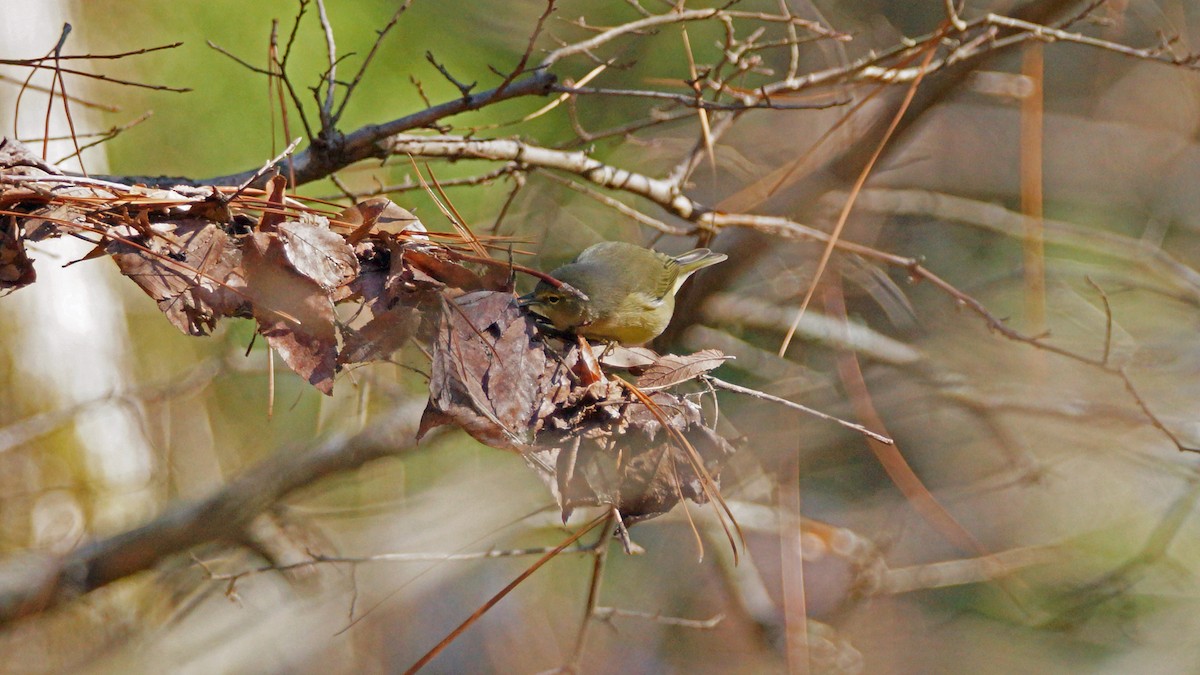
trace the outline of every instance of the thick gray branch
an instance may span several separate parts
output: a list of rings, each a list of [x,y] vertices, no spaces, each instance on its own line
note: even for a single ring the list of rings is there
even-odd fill
[[[253,519],[290,493],[334,473],[351,470],[375,459],[402,454],[415,448],[413,421],[409,417],[403,422],[379,426],[350,437],[336,437],[306,448],[285,447],[204,500],[177,505],[141,527],[87,544],[64,557],[32,554],[0,562],[0,625],[56,606],[113,582],[151,568],[167,558],[204,543],[238,540]]]

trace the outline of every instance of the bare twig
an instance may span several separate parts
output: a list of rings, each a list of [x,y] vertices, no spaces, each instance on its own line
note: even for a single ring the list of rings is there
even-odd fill
[[[589,631],[599,600],[599,595],[610,547],[609,544],[615,529],[622,526],[619,513],[615,507],[610,509],[607,520],[601,530],[593,551],[593,564],[583,618],[576,636],[576,640],[569,666],[570,670],[575,671],[579,669]]]
[[[1107,366],[1110,361],[1112,343],[1113,323],[1112,311],[1108,296],[1100,286],[1090,277],[1085,277],[1086,282],[1096,290],[1100,297],[1103,304],[1105,316],[1105,334],[1101,362]]]
[[[183,93],[192,92],[191,88],[172,87],[165,85],[158,85],[128,80],[71,68],[55,68],[49,65],[28,63],[21,60],[6,61],[0,59],[0,63],[8,65],[29,67],[34,70],[41,69],[53,69],[65,74],[69,74],[95,80],[119,85],[158,91],[166,91],[174,93]]]
[[[864,426],[824,413],[803,405],[753,389],[730,383],[707,374],[704,379],[719,389],[723,389],[786,406],[821,419],[835,423],[862,434],[887,445],[893,445],[894,441],[888,437],[872,431]]]
[[[658,219],[654,218],[635,208],[631,207],[616,199],[589,188],[576,181],[562,177],[552,173],[542,172],[542,176],[590,198],[641,224],[670,235],[685,236],[695,233],[696,228],[684,228],[670,225]]]
[[[269,173],[279,165],[285,158],[290,156],[302,139],[296,138],[291,141],[287,147],[271,160],[265,163],[262,167],[243,182],[238,188],[234,195],[234,199],[259,179]]]
[[[523,74],[536,46],[536,41],[544,29],[545,23],[548,18],[555,10],[556,0],[546,0],[546,6],[543,12],[537,19],[528,39],[526,48],[522,54],[517,64],[503,80],[496,90],[501,92],[518,77]]]
[[[439,180],[440,185],[444,188],[476,186],[489,184],[504,176],[512,174],[521,170],[517,164],[509,164],[481,174],[457,178]],[[356,199],[387,194],[394,194],[426,189],[420,182],[408,177],[403,182],[386,185],[380,185],[370,190],[353,191],[347,189],[342,196]],[[321,199],[334,199],[337,197],[327,195]]]
[[[435,553],[431,552],[387,553],[364,556],[343,556],[315,555],[294,563],[265,565],[233,573],[217,573],[202,563],[209,579],[226,582],[231,587],[246,578],[267,573],[286,572],[319,564],[346,565],[358,565],[379,563],[460,562],[516,557],[541,556],[557,550],[558,554],[595,554],[596,544],[574,546],[559,550],[558,547],[533,547],[518,549],[492,549],[485,551],[461,553]]]
[[[1151,424],[1171,441],[1179,451],[1187,452],[1200,453],[1200,448],[1186,444],[1159,419],[1140,394],[1123,367],[1115,371],[1122,381],[1126,390]]]
[[[153,111],[148,111],[126,123],[114,126],[105,131],[75,135],[76,140],[91,137],[98,137],[94,141],[79,146],[75,152],[56,160],[54,164],[60,164],[76,156],[83,151],[111,140],[126,131],[146,121],[153,115]],[[53,138],[49,140],[61,140],[61,138]]]
[[[355,75],[348,85],[336,112],[331,115],[331,124],[336,125],[340,119],[352,95],[362,79],[367,69],[373,60],[386,35],[395,27],[401,16],[411,5],[414,0],[404,0],[382,29],[377,30],[377,36]]]
[[[316,0],[319,20],[325,40],[326,52],[328,67],[325,73],[326,85],[326,95],[318,101],[322,133],[332,132],[334,126],[333,111],[337,79],[336,74],[338,59],[336,55],[336,44],[332,25],[329,20],[326,12],[324,0]]]
[[[959,15],[955,0],[944,0],[945,9],[947,15],[947,19],[952,27],[959,32],[965,32],[968,27],[967,23],[962,20]]]
[[[732,112],[767,109],[782,110],[820,110],[841,106],[846,103],[840,100],[812,103],[784,103],[777,100],[753,100],[724,103],[697,98],[695,94],[682,94],[663,91],[555,85],[553,91],[574,95],[590,95],[632,98],[644,98],[667,101],[680,105],[700,110]]]
[[[379,144],[395,134],[413,129],[431,126],[440,120],[460,113],[483,108],[501,101],[528,96],[541,96],[547,94],[555,79],[551,74],[539,72],[514,82],[503,93],[492,90],[452,100],[385,123],[363,127],[347,135],[334,152],[326,148],[311,147],[293,157],[296,187],[325,177],[330,173],[365,159],[379,157],[383,151]],[[139,176],[139,182],[154,185],[239,185],[256,173],[257,169],[241,173],[198,180],[183,177]]]
[[[453,76],[444,65],[437,61],[431,51],[426,51],[425,56],[426,60],[434,66],[442,75],[447,80],[457,88],[465,99],[469,97],[472,90],[477,86],[478,82],[473,82],[469,84],[462,83]],[[499,87],[496,92],[502,91]]]
[[[1157,61],[1161,63],[1186,67],[1192,70],[1200,66],[1200,55],[1190,54],[1180,57],[1164,55],[1162,47],[1138,49],[1114,42],[1090,37],[1084,35],[1001,15],[989,14],[982,19],[986,24],[1014,29],[1022,32],[1030,38],[1047,42],[1068,42],[1092,47],[1141,60]]]
[[[149,54],[154,52],[178,48],[184,44],[182,41],[172,43],[122,52],[102,54],[89,54],[63,55],[26,59],[0,59],[0,64],[21,66],[44,61],[85,60],[117,60],[139,55]]]
[[[688,619],[677,617],[666,616],[660,613],[653,613],[622,609],[613,607],[596,607],[592,614],[598,620],[607,622],[617,618],[627,618],[643,620],[661,625],[702,630],[715,630],[726,617],[722,614],[718,614],[709,619]]]
[[[429,663],[460,635],[509,593],[540,568],[589,532],[610,520],[610,514],[605,514],[593,520],[577,532],[562,542],[559,546],[547,553],[481,606],[461,624],[405,671],[405,675],[412,675]]]

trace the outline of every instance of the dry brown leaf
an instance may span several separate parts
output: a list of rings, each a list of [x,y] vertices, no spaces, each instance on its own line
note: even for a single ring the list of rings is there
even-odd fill
[[[416,216],[384,197],[376,197],[358,203],[342,211],[336,220],[354,229],[345,237],[350,244],[356,244],[374,231],[381,234],[390,235],[423,233],[428,231]],[[412,238],[425,238],[419,234]]]
[[[643,403],[631,399],[625,387],[615,386],[605,388],[594,385],[578,390],[554,415],[570,419],[567,425],[550,423],[537,439],[534,449],[525,454],[554,493],[566,519],[576,507],[612,504],[617,507],[627,525],[666,513],[684,497],[701,504],[707,501],[702,477],[697,474],[687,453],[669,435],[660,433],[662,425]],[[693,444],[714,480],[718,482],[721,467],[734,448],[703,424],[699,407],[691,401],[662,392],[650,395],[669,423]]]
[[[638,387],[644,391],[667,388],[698,377],[715,369],[734,357],[728,356],[715,349],[707,349],[688,355],[677,355],[671,354],[660,356],[654,363],[647,367],[636,383]]]
[[[7,137],[0,137],[0,168],[6,172],[19,173],[30,169],[34,172],[43,172],[47,174],[62,174],[57,168],[46,162],[24,144],[14,139]]]
[[[496,448],[521,449],[532,439],[535,415],[539,410],[543,395],[546,355],[537,336],[536,325],[519,307],[511,295],[480,290],[446,302],[439,334],[434,342],[429,399],[418,436],[439,425],[454,422],[481,442]]]
[[[373,318],[360,327],[342,327],[341,331],[343,343],[337,359],[339,365],[344,365],[388,359],[415,334],[421,322],[422,316],[418,307],[398,306],[381,315]]]
[[[284,222],[278,225],[278,233],[288,260],[296,271],[311,279],[327,290],[332,290],[351,282],[359,274],[359,265],[354,251],[344,238],[330,230],[328,219],[311,214],[303,214],[299,220]]]
[[[281,241],[271,233],[256,232],[247,237],[243,250],[243,256],[247,287],[246,292],[253,301],[252,310],[262,334],[290,368],[323,393],[331,395],[337,360],[337,345],[333,305],[328,293],[313,280],[296,272],[288,262]]]
[[[176,222],[157,224],[151,237],[133,234],[110,241],[106,248],[123,274],[132,280],[155,300],[170,322],[185,333],[198,336],[208,334],[222,317],[248,316],[250,312],[248,298],[238,290],[245,286],[241,263],[241,253],[230,236],[221,228],[207,221],[190,219]]]
[[[58,185],[49,190],[54,200],[51,204],[32,212],[30,217],[23,221],[24,238],[28,241],[40,241],[57,237],[65,233],[74,232],[92,227],[88,222],[88,210],[75,202],[72,198],[87,199],[116,198],[113,193],[92,187]]]
[[[628,347],[620,345],[614,345],[604,353],[600,361],[602,365],[612,368],[625,370],[644,368],[653,364],[661,357],[654,351],[644,347]]]
[[[14,220],[9,220],[6,225],[0,226],[0,296],[35,282],[36,274],[31,261],[24,248],[21,229]]]

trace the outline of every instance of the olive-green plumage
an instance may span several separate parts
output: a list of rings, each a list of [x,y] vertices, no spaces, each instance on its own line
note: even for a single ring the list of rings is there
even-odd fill
[[[522,298],[522,304],[550,321],[556,328],[590,338],[630,344],[642,344],[661,334],[673,315],[675,294],[692,273],[725,260],[727,256],[704,249],[696,249],[674,257],[625,242],[605,242],[588,247],[572,262],[553,270],[550,275],[576,289],[587,297],[582,298],[566,289],[559,289],[542,280],[532,293]]]

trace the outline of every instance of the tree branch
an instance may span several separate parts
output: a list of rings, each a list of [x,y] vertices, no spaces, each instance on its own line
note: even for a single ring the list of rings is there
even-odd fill
[[[0,561],[0,625],[49,609],[119,580],[150,568],[169,557],[205,543],[238,540],[246,526],[258,515],[289,494],[328,475],[355,469],[373,460],[403,454],[416,448],[413,414],[377,425],[354,436],[339,436],[305,448],[285,447],[203,500],[178,505],[143,526],[87,544],[64,557],[32,555]]]
[[[395,134],[414,129],[432,126],[440,120],[461,113],[480,109],[502,101],[528,96],[543,96],[548,94],[556,80],[554,75],[541,71],[510,84],[502,91],[495,89],[458,98],[385,123],[363,127],[349,134],[336,146],[312,145],[291,159],[297,186],[321,179],[352,164],[365,159],[385,157],[388,153],[383,142]],[[198,180],[184,177],[116,176],[100,177],[122,183],[140,183],[152,186],[199,185],[242,185],[256,173],[258,168],[234,174]],[[250,187],[261,187],[266,183],[263,178]]]

